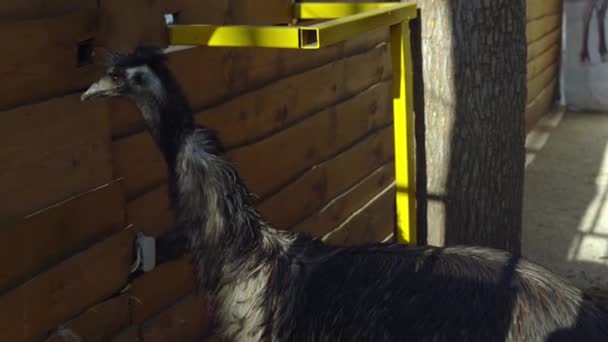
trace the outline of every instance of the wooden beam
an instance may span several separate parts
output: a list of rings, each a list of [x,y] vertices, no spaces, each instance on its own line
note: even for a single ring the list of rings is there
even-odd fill
[[[323,240],[329,243],[340,245],[358,245],[375,242],[379,242],[386,238],[394,229],[394,213],[395,207],[394,203],[395,193],[395,186],[393,182],[379,193],[369,202],[362,207],[335,230],[323,237]]]
[[[122,288],[126,284],[131,266],[135,231],[132,227],[118,233],[89,249],[69,259],[41,274],[19,287],[5,294],[0,297],[0,340],[14,342],[40,340],[56,326],[95,304],[112,295]]]
[[[539,55],[551,48],[553,46],[561,46],[561,27],[559,27],[554,30],[548,34],[537,40],[529,44],[528,45],[528,51],[527,58],[528,62],[534,59]]]
[[[339,68],[344,63],[340,60],[363,54],[388,39],[388,30],[380,30],[325,49],[302,51],[298,50],[260,49],[195,48],[169,53],[169,66],[182,86],[194,109],[211,107],[221,103],[234,101],[234,97],[247,92],[260,94],[265,85],[274,84],[277,80],[308,72],[312,69],[328,64],[334,65],[333,69]],[[143,130],[144,126],[140,114],[132,105],[126,104],[124,100],[110,100],[119,103],[111,107],[112,132],[116,136],[122,136],[135,130]],[[369,65],[367,70],[375,70],[382,61],[376,60]],[[366,72],[366,68],[349,70],[354,76]],[[343,80],[346,76],[336,75],[335,80]],[[245,107],[239,107],[234,113],[240,113]],[[326,75],[322,80],[330,84]],[[285,80],[287,85],[294,82]],[[309,77],[305,82],[311,82]],[[271,91],[270,87],[264,90]],[[284,94],[284,90],[278,94]]]
[[[369,107],[356,107],[351,104],[359,102],[351,99],[327,111],[320,112],[312,117],[259,142],[230,151],[229,155],[252,192],[263,198],[278,191],[286,185],[292,182],[314,166],[322,162],[333,158],[376,130],[387,126],[392,120],[388,117],[389,113],[379,114],[377,120],[368,121]],[[361,125],[356,124],[356,120],[363,120]],[[264,165],[263,172],[259,165]],[[348,125],[353,120],[354,125]],[[314,131],[314,138],[310,137]]]
[[[70,95],[45,102],[0,112],[4,122],[0,127],[0,164],[3,168],[0,187],[8,195],[3,198],[0,207],[0,220],[17,219],[112,181],[113,177],[110,153],[110,139],[108,117],[104,106],[91,102],[81,102],[78,95]]]
[[[528,90],[527,95],[527,104],[531,103],[532,100],[537,97],[540,93],[553,79],[557,77],[557,63],[553,63],[553,64],[547,67],[533,79],[529,80],[527,86]]]
[[[544,17],[528,22],[526,29],[527,39],[528,44],[537,40],[543,37],[557,28],[561,26],[561,15],[556,14]]]
[[[16,286],[17,284],[68,257],[87,246],[90,246],[108,236],[121,230],[126,226],[123,194],[119,183],[112,183],[80,195],[42,211],[18,223],[0,228],[0,291]]]
[[[230,24],[249,25],[263,25],[286,24],[291,22],[292,15],[292,2],[288,0],[264,0],[263,4],[248,0],[217,0],[211,1],[189,0],[161,0],[164,13],[179,13],[179,24],[195,24],[200,23],[222,25]]]
[[[533,79],[540,74],[544,70],[548,67],[559,62],[560,49],[558,45],[554,45],[544,52],[535,58],[528,62],[527,69],[527,80],[529,81]]]
[[[96,26],[97,11],[79,11],[65,15],[40,19],[9,22],[5,23],[0,31],[0,40],[6,47],[0,55],[0,94],[0,111],[28,103],[38,102],[69,93],[84,88],[93,81],[100,71],[96,64],[78,66],[78,44],[93,37]]]
[[[139,325],[135,325],[128,328],[118,334],[107,341],[114,342],[142,342],[142,339],[140,337],[140,327]]]
[[[127,294],[123,294],[95,305],[59,327],[45,342],[64,342],[77,338],[82,341],[106,341],[115,334],[129,325],[129,298]]]
[[[160,265],[154,270],[141,276],[133,281],[129,294],[132,299],[131,312],[131,323],[136,324],[141,323],[158,313],[168,308],[181,298],[192,292],[195,286],[194,273],[192,267],[190,256],[185,256]],[[206,310],[202,306],[199,310]]]
[[[374,184],[383,185],[389,180],[394,178],[394,170],[391,171],[382,166],[382,174],[374,176],[373,180],[369,180],[369,177],[333,199],[316,213],[295,225],[292,229],[299,232],[306,232],[317,236],[321,236],[336,227],[342,222],[358,208],[359,208],[369,199],[370,189],[374,187]],[[360,167],[364,169],[369,169],[377,164],[369,161],[368,155],[374,151],[381,151],[392,157],[392,136],[388,129],[375,136],[361,143],[349,153],[348,157],[339,163],[337,158],[335,165],[336,171],[345,167]],[[343,157],[347,157],[345,153]]]
[[[263,201],[259,207],[269,220],[279,228],[286,228],[293,225],[308,216],[321,207],[329,200],[359,180],[379,166],[393,158],[393,148],[383,149],[376,146],[377,150],[372,149],[367,151],[362,147],[365,143],[372,145],[374,140],[392,121],[389,93],[390,83],[385,86],[374,88],[379,92],[371,91],[360,96],[361,102],[367,101],[358,105],[356,100],[339,110],[335,122],[339,123],[335,129],[343,134],[359,131],[361,135],[365,137],[337,155],[311,167],[295,181],[282,188],[277,194]],[[370,108],[372,112],[366,113],[355,108]],[[292,198],[303,198],[299,201],[293,201]],[[367,136],[365,132],[376,132]],[[347,145],[341,142],[341,146]]]
[[[263,138],[293,124],[307,116],[347,99],[390,77],[391,71],[388,62],[387,45],[383,44],[372,50],[276,82],[198,114],[197,121],[220,132],[224,143],[229,147],[243,145]]]
[[[332,70],[331,77],[316,78],[321,74],[315,71],[306,73],[305,77],[294,76],[295,80],[277,82],[277,86],[267,87],[231,100],[229,104],[224,104],[216,111],[212,109],[199,115],[201,122],[219,131],[221,137],[229,147],[255,139],[266,138],[255,143],[231,151],[230,155],[240,168],[246,167],[253,155],[271,158],[277,151],[268,154],[269,148],[290,148],[291,159],[299,157],[296,153],[305,154],[316,146],[316,159],[302,160],[302,163],[314,163],[322,160],[323,156],[338,153],[341,147],[330,141],[333,133],[327,113],[331,111],[321,112],[311,116],[316,110],[334,105],[336,101],[353,96],[389,77],[391,70],[383,67],[387,57],[386,45],[341,62],[337,62],[338,67],[324,70]],[[113,146],[116,173],[125,178],[125,190],[131,199],[166,180],[166,168],[160,152],[147,132],[114,141]],[[271,191],[278,181],[295,175],[287,172],[275,183],[269,184],[270,180],[257,174],[257,170],[242,170],[249,185],[262,196]],[[308,139],[310,134],[309,128],[324,134],[326,138]],[[276,168],[294,161],[286,159],[272,163]],[[335,86],[331,83],[322,83],[331,79],[342,80]],[[301,172],[306,168],[306,164],[302,164],[293,172]],[[355,141],[359,132],[346,132],[341,134],[353,135]],[[366,108],[355,108],[359,114],[367,113]],[[293,91],[287,95],[283,89],[289,85]],[[275,90],[283,96],[269,95]],[[338,106],[347,106],[348,100]],[[305,151],[295,152],[297,147]]]
[[[139,45],[148,45],[160,47],[166,47],[168,44],[168,35],[161,7],[160,0],[131,0],[127,1],[119,0],[99,0],[100,11],[98,31],[96,36],[99,45],[117,51],[125,53],[130,52]]]
[[[555,77],[546,87],[542,89],[540,93],[527,105],[526,112],[526,131],[528,132],[533,129],[535,125],[539,122],[543,115],[547,114],[551,109],[557,88],[556,87],[557,80]]]
[[[112,152],[115,164],[114,167],[118,176],[124,177],[124,188],[128,199],[133,198],[152,188],[156,187],[166,180],[167,176],[167,166],[161,153],[148,131],[121,139],[117,140],[112,143]]]
[[[53,0],[50,7],[47,0],[3,0],[0,4],[0,23],[4,23],[18,21],[33,19],[40,19],[65,15],[78,10],[97,9],[97,0]]]
[[[324,207],[313,215],[293,227],[293,231],[308,233],[318,237],[322,237],[338,228],[344,222],[359,209],[363,207],[378,193],[394,182],[394,163],[391,162],[380,167],[364,179],[333,199]]]
[[[204,297],[189,295],[177,303],[171,308],[146,322],[142,326],[142,336],[144,341],[149,342],[176,341],[194,341],[209,334],[209,318],[205,309],[207,305],[207,301]]]
[[[159,236],[174,226],[175,220],[174,213],[170,207],[168,189],[167,184],[165,183],[158,187],[134,199],[127,204],[127,212],[128,222],[134,225],[147,235]]]
[[[528,21],[551,15],[561,15],[562,0],[526,0],[526,16]]]

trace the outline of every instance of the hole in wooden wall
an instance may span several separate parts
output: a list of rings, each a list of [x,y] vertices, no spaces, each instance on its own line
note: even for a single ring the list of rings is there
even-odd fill
[[[179,20],[179,12],[174,12],[172,13],[168,13],[164,14],[165,21],[166,25],[171,25],[178,24]]]
[[[83,41],[79,42],[77,48],[77,66],[81,66],[93,64],[94,60],[94,39],[91,38]]]

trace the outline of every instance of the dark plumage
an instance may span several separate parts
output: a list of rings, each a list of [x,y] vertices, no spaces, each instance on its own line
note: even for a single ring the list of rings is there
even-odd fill
[[[95,96],[127,96],[139,106],[151,133],[167,160],[172,204],[176,211],[177,229],[159,240],[159,246],[164,253],[179,254],[184,246],[192,252],[199,287],[209,290],[214,310],[215,329],[228,341],[332,341],[419,341],[423,342],[472,341],[477,342],[608,341],[607,316],[584,297],[580,291],[539,266],[497,250],[475,247],[438,248],[380,244],[343,248],[330,246],[308,235],[279,231],[270,226],[255,210],[249,193],[233,167],[223,156],[224,148],[216,135],[209,129],[195,125],[188,102],[158,52],[153,49],[139,49],[129,57],[113,54],[109,61],[108,74],[83,94],[83,100]]]

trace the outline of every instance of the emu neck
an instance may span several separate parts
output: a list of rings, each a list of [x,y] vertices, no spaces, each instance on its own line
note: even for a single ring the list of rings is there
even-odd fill
[[[277,251],[278,244],[274,233],[257,212],[251,202],[249,193],[233,167],[223,156],[223,147],[213,132],[205,128],[197,128],[186,138],[177,159],[177,167],[174,173],[177,191],[178,226],[186,228],[201,283],[208,289],[217,289],[219,283],[233,281],[239,277],[255,272],[261,261],[272,257]]]
[[[196,126],[189,104],[171,74],[164,68],[159,67],[155,70],[162,84],[162,89],[150,92],[148,96],[143,96],[133,99],[141,111],[147,126],[167,161],[169,173],[169,188],[172,207],[176,210],[177,228],[185,233],[188,238],[201,285],[210,289],[218,289],[221,282],[232,281],[246,274],[256,273],[262,260],[272,258],[281,247],[280,239],[274,230],[265,223],[255,209],[250,199],[250,195],[234,168],[224,157],[224,148],[215,134],[209,129]]]
[[[184,96],[179,93],[175,94],[163,94],[138,97],[133,99],[135,104],[140,110],[144,118],[146,124],[153,138],[161,150],[170,168],[174,168],[178,152],[185,138],[194,128],[194,121],[192,112]]]

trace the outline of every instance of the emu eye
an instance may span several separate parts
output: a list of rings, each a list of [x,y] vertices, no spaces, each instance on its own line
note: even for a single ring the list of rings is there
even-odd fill
[[[112,81],[116,82],[120,79],[118,74],[114,73],[113,73],[109,75],[111,77]]]

